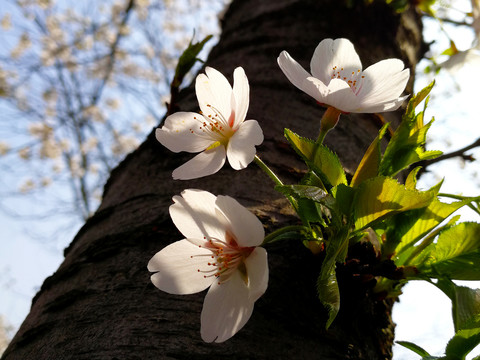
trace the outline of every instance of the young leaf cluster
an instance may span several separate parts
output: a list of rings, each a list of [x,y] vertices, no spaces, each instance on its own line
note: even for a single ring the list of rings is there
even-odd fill
[[[377,261],[394,263],[395,273],[376,276],[377,283],[375,291],[386,296],[397,296],[402,285],[411,280],[436,281],[437,285],[452,298],[457,333],[446,348],[448,359],[461,359],[480,342],[480,295],[477,291],[457,286],[451,280],[480,280],[480,223],[457,223],[459,216],[447,220],[455,211],[464,206],[474,207],[479,198],[453,196],[457,201],[445,202],[446,194],[440,194],[441,183],[423,192],[416,187],[416,176],[420,168],[413,165],[424,160],[433,159],[441,155],[441,151],[426,151],[425,146],[427,133],[434,120],[425,123],[424,116],[433,82],[410,100],[400,125],[395,130],[384,151],[380,149],[389,125],[384,126],[366,151],[352,178],[349,182],[338,156],[319,142],[302,137],[290,130],[285,128],[285,136],[291,146],[307,165],[308,171],[298,185],[278,185],[276,189],[295,201],[297,213],[303,223],[304,239],[304,244],[315,253],[322,252],[322,264],[317,283],[318,296],[328,313],[327,329],[331,324],[340,310],[340,290],[337,282],[336,267],[347,259],[349,246],[359,241],[369,241],[377,251]],[[433,358],[424,350],[414,344],[403,342],[401,343],[425,358]],[[407,174],[404,183],[398,181],[400,172]],[[424,101],[423,111],[416,112],[416,108]],[[313,242],[322,246],[311,247]]]

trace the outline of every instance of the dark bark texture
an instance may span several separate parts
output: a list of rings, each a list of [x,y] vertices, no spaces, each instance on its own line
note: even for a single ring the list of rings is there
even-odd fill
[[[326,315],[316,296],[315,283],[321,261],[299,243],[280,243],[268,247],[270,273],[269,286],[264,296],[257,301],[253,315],[245,327],[229,341],[221,344],[205,344],[200,337],[200,315],[204,293],[185,296],[174,296],[159,291],[150,282],[146,264],[157,251],[182,237],[173,225],[168,214],[172,196],[187,188],[196,188],[234,197],[263,220],[267,233],[281,226],[298,222],[280,195],[274,191],[271,181],[253,164],[243,171],[233,171],[228,165],[213,176],[191,181],[173,181],[171,171],[192,156],[171,153],[157,142],[152,133],[136,152],[131,154],[113,171],[104,191],[104,200],[96,213],[83,227],[65,251],[65,260],[54,274],[46,280],[33,301],[31,311],[3,356],[3,360],[118,359],[340,359],[390,359],[394,328],[390,317],[392,304],[373,295],[370,283],[355,275],[359,263],[368,262],[372,257],[368,247],[352,249],[350,256],[356,260],[339,267],[338,273],[342,294],[340,314],[327,332],[324,327]],[[235,67],[244,66],[251,88],[250,108],[247,118],[259,120],[266,139],[257,152],[288,184],[297,181],[306,169],[288,146],[283,136],[283,129],[287,127],[303,136],[316,137],[323,110],[314,100],[291,85],[277,66],[276,57],[285,49],[307,69],[315,47],[324,38],[348,37],[355,45],[365,67],[384,58],[400,57],[413,72],[422,50],[420,20],[413,10],[397,15],[381,0],[367,6],[359,0],[349,9],[339,0],[238,0],[233,2],[224,17],[221,39],[210,55],[207,64],[219,70],[230,78]],[[352,115],[342,115],[339,125],[327,137],[326,142],[341,158],[350,175],[359,162],[362,154],[378,132],[382,118],[376,115]],[[176,106],[183,111],[198,111],[194,88],[190,87],[181,92]],[[388,121],[399,122],[399,112],[384,115]]]

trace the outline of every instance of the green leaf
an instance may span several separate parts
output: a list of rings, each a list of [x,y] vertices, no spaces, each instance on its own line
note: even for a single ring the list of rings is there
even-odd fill
[[[297,199],[298,203],[297,213],[304,223],[318,222],[325,226],[326,226],[324,216],[329,215],[330,211],[321,207],[323,206],[336,212],[337,212],[335,199],[325,191],[319,187],[306,185],[284,185],[280,186],[276,186],[275,189],[283,194],[287,196],[291,196]]]
[[[380,144],[383,137],[389,125],[390,124],[385,124],[379,132],[378,136],[375,139],[371,144],[365,153],[351,181],[351,186],[354,187],[366,180],[377,176],[380,163],[381,159],[381,151]]]
[[[458,280],[480,280],[480,224],[471,222],[465,222],[452,227],[442,232],[438,238],[437,242],[430,245],[422,251],[419,257],[415,258],[411,265],[416,265],[421,274],[434,278],[445,277]]]
[[[289,195],[298,198],[302,198],[309,199],[322,204],[328,207],[335,207],[335,199],[325,191],[319,187],[306,185],[283,185],[281,186],[276,186],[275,189],[285,195]]]
[[[433,86],[433,82],[410,100],[401,123],[395,132],[386,149],[379,168],[379,175],[394,176],[400,171],[419,161],[435,158],[443,153],[439,151],[425,151],[426,135],[434,119],[425,126],[423,120],[425,110],[415,115],[415,108],[428,94]],[[425,101],[425,109],[428,102],[429,101]]]
[[[323,218],[323,214],[324,212],[322,207],[319,203],[305,198],[298,199],[298,206],[297,213],[302,220],[306,223],[320,223],[324,226],[326,226],[325,220]]]
[[[416,167],[409,173],[406,180],[405,181],[405,187],[412,190],[416,189],[417,177],[418,171],[422,168],[420,167]]]
[[[466,204],[465,200],[451,203],[450,204],[441,202],[435,198],[427,207],[426,207],[409,211],[396,216],[387,234],[387,241],[396,241],[396,238],[400,240],[394,252],[399,253],[408,247],[412,246],[424,236],[436,227],[449,216],[458,209]]]
[[[319,299],[323,305],[326,309],[328,314],[328,319],[326,325],[327,330],[334,320],[338,313],[340,308],[340,294],[337,281],[336,276],[335,266],[332,266],[328,274],[319,276],[317,282],[317,291]]]
[[[454,321],[456,330],[467,328],[469,326],[469,322],[472,317],[476,315],[480,315],[480,289],[473,289],[468,287],[460,286],[456,286],[455,297]]]
[[[433,7],[432,7],[436,2],[436,0],[420,0],[415,3],[417,8],[422,11],[434,17],[435,17],[435,12]]]
[[[339,184],[331,189],[331,195],[335,198],[336,202],[336,209],[347,217],[349,223],[352,216],[353,209],[352,208],[355,195],[357,189],[347,186],[343,184]]]
[[[480,342],[480,315],[478,314],[469,319],[464,328],[456,332],[454,337],[448,342],[445,352],[447,359],[457,360],[463,360]]]
[[[471,320],[474,317],[480,315],[480,289],[474,289],[456,284],[447,278],[441,278],[434,284],[450,298],[452,302],[452,314],[454,326],[456,332],[463,329],[469,328]]]
[[[327,247],[325,257],[322,264],[320,274],[317,280],[317,290],[320,302],[324,305],[328,312],[329,317],[326,324],[327,330],[337,315],[340,308],[340,296],[335,271],[337,262],[344,262],[346,256],[348,245],[348,229],[344,228],[340,228],[337,233],[333,234],[327,243]]]
[[[422,356],[422,359],[426,357],[430,357],[431,356],[428,352],[418,345],[411,342],[405,341],[396,341],[396,343],[414,352],[420,356]]]
[[[434,197],[434,193],[429,191],[423,192],[407,189],[393,178],[385,177],[375,177],[360,184],[356,193],[353,206],[355,214],[355,230],[361,229],[371,225],[375,221],[388,215],[428,206],[432,201]]]
[[[197,57],[203,48],[206,43],[214,36],[208,35],[201,41],[197,43],[193,43],[193,38],[190,42],[187,48],[180,57],[175,71],[175,75],[171,86],[177,88],[180,86],[185,76],[191,69],[199,59]]]
[[[324,185],[321,179],[312,171],[308,171],[307,173],[302,179],[300,183],[301,185],[305,185],[314,186],[320,188],[326,192],[326,190]]]
[[[415,114],[415,108],[428,96],[432,89],[435,83],[435,81],[434,81],[421,90],[409,100],[409,102],[407,106],[406,114],[405,115],[410,118],[413,118]]]
[[[331,186],[335,186],[339,184],[347,184],[346,176],[338,156],[322,145],[318,145],[312,140],[300,136],[288,129],[285,129],[284,132],[287,139],[293,148],[304,160],[311,170],[315,171],[320,177],[323,182],[327,183]]]

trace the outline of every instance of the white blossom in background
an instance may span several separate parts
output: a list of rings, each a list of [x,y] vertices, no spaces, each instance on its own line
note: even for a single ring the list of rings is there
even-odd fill
[[[1,141],[0,142],[0,155],[5,155],[9,152],[11,148],[9,144],[7,142]]]
[[[170,206],[170,213],[173,223],[186,238],[169,245],[152,257],[148,264],[148,271],[155,272],[151,277],[152,283],[161,290],[171,294],[193,294],[209,288],[205,298],[201,315],[201,338],[207,342],[224,342],[238,332],[246,323],[252,314],[255,301],[265,292],[268,284],[268,265],[266,249],[259,247],[264,238],[264,229],[262,224],[254,215],[232,198],[228,196],[217,196],[205,191],[188,189],[173,198],[174,204]]]
[[[325,39],[321,41],[315,50],[310,64],[311,74],[309,73],[285,51],[281,53],[277,60],[281,69],[292,84],[317,100],[321,105],[333,107],[342,112],[367,113],[383,112],[396,110],[408,96],[401,96],[409,79],[409,70],[404,68],[404,63],[398,59],[386,59],[370,66],[362,72],[362,63],[351,42],[347,39]]]
[[[196,79],[196,94],[202,114],[190,112],[178,112],[168,116],[162,128],[156,130],[156,137],[159,142],[173,152],[179,152],[183,151],[200,154],[173,171],[173,178],[185,180],[202,177],[216,173],[224,164],[227,157],[231,166],[236,170],[244,169],[253,161],[256,151],[255,146],[263,143],[263,132],[256,120],[245,120],[249,104],[249,83],[242,67],[235,68],[233,89],[226,78],[218,71],[208,66],[203,74],[198,75]]]

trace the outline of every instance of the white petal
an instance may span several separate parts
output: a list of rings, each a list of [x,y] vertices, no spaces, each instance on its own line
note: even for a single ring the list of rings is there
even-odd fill
[[[249,290],[239,272],[235,271],[229,279],[229,280],[219,285],[217,281],[213,282],[205,298],[201,316],[201,333],[202,339],[206,342],[223,342],[227,340],[237,333],[246,323],[252,314],[254,303],[249,300]]]
[[[212,252],[194,245],[185,239],[171,244],[166,247],[152,257],[148,264],[148,270],[156,273],[151,276],[151,280],[154,285],[161,290],[171,294],[192,294],[202,291],[212,284],[216,278],[214,276],[210,277],[205,277],[205,273],[197,270],[209,270],[207,264],[211,257]]]
[[[218,209],[225,217],[227,223],[233,235],[235,236],[237,243],[240,247],[251,247],[260,245],[264,239],[264,229],[262,224],[256,216],[231,197],[219,195],[216,201],[216,205]]]
[[[227,146],[227,155],[230,165],[237,170],[244,169],[253,161],[256,151],[255,145],[260,145],[264,140],[262,129],[256,120],[248,120],[243,122],[235,133],[231,138]]]
[[[318,92],[316,88],[309,85],[305,86],[305,80],[311,76],[308,72],[285,51],[282,51],[277,60],[278,64],[285,75],[292,84],[312,97],[317,99],[318,95]]]
[[[321,102],[323,104],[329,105],[335,108],[344,112],[351,112],[355,110],[358,106],[358,101],[356,96],[351,89],[347,83],[342,80],[338,79],[332,79],[329,84],[327,90],[328,94],[325,96]],[[323,84],[315,78],[311,77],[307,79],[307,80],[318,86],[320,89]]]
[[[368,113],[372,113],[383,112],[393,111],[399,108],[402,104],[408,97],[408,95],[406,96],[400,97],[394,101],[390,101],[383,103],[376,104],[368,106],[361,104],[361,106],[358,110],[358,112]]]
[[[162,128],[156,129],[156,137],[159,142],[173,152],[187,151],[185,152],[198,152],[204,150],[213,143],[217,139],[207,137],[208,134],[203,133],[200,128],[203,117],[199,114],[191,112],[177,112],[167,117]]]
[[[305,92],[309,94],[313,94],[314,95],[310,95],[321,104],[324,104],[329,93],[328,87],[322,82],[319,80],[313,77],[309,77],[304,80],[303,84],[303,88]]]
[[[347,39],[340,38],[335,40],[329,39],[325,39],[321,41],[315,50],[310,63],[312,75],[321,81],[325,84],[329,84],[336,66],[336,71],[341,69],[348,74],[362,69],[362,65],[359,57],[354,48],[353,44]]]
[[[198,75],[196,81],[196,93],[200,108],[206,116],[210,115],[214,116],[215,114],[211,107],[215,108],[228,121],[233,110],[231,102],[232,102],[232,88],[227,79],[218,71],[210,67],[205,68],[206,75],[202,74]]]
[[[261,296],[265,293],[268,285],[268,281],[269,273],[268,264],[267,253],[265,249],[261,247],[257,247],[245,260],[245,265],[247,270],[247,274],[249,281],[249,299],[253,302],[257,300]]]
[[[173,196],[174,203],[169,208],[169,212],[173,222],[180,232],[187,238],[192,238],[203,239],[204,236],[209,237],[214,237],[224,239],[225,235],[225,226],[223,222],[219,221],[215,205],[217,197],[206,191],[191,189],[182,191],[181,196]]]
[[[174,179],[186,180],[198,178],[210,175],[216,173],[222,167],[225,162],[225,148],[222,144],[212,149],[205,150],[184,164],[173,171],[172,175]]]
[[[249,104],[249,85],[247,77],[242,67],[237,67],[234,72],[234,76],[233,95],[235,99],[235,119],[232,128],[235,129],[244,121],[248,110]]]
[[[376,104],[388,102],[397,100],[404,90],[409,78],[409,69],[404,69],[404,65],[402,61],[398,59],[388,59],[379,62],[367,68],[363,73],[364,78],[361,83],[361,88],[357,95],[360,97],[363,106],[371,106]]]

